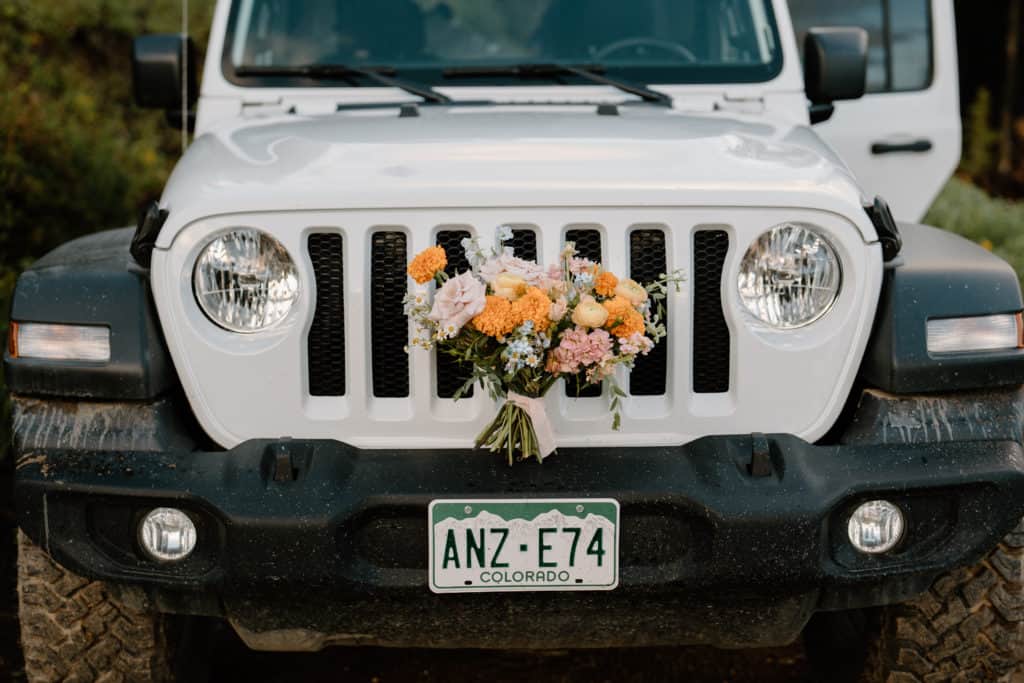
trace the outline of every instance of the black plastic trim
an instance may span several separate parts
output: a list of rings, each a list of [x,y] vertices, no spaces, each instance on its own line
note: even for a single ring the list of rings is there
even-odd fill
[[[373,633],[364,644],[465,647],[548,647],[704,643],[742,647],[792,641],[815,611],[899,603],[926,589],[940,573],[975,563],[1017,524],[1024,511],[1024,449],[1021,445],[1024,390],[1010,389],[922,400],[937,419],[908,430],[906,417],[922,413],[915,399],[865,393],[847,441],[830,446],[812,445],[790,435],[735,435],[704,438],[683,446],[565,449],[542,466],[525,462],[510,469],[503,461],[469,449],[366,451],[338,441],[286,440],[248,441],[228,451],[205,451],[188,436],[195,428],[168,399],[151,403],[80,403],[15,398],[15,501],[19,525],[61,563],[86,577],[144,587],[163,611],[227,615],[248,634],[301,629],[313,649],[350,633]],[[621,502],[620,586],[610,593],[435,596],[426,589],[426,508],[434,498],[611,497]],[[845,539],[845,520],[854,505],[879,496],[896,501],[911,522],[902,546],[883,557],[854,554]],[[199,547],[190,559],[178,564],[153,563],[135,545],[137,522],[145,511],[164,504],[186,510],[199,528]],[[978,420],[993,426],[980,436]]]
[[[71,241],[43,257],[20,276],[13,297],[11,319],[16,322],[56,323],[107,326],[111,332],[111,361],[104,363],[93,363],[13,358],[5,351],[4,368],[7,386],[12,393],[39,396],[127,400],[152,399],[176,384],[177,380],[160,328],[151,295],[148,273],[134,262],[129,252],[133,231],[127,228],[97,233]]]
[[[158,203],[154,201],[147,205],[141,215],[136,229],[131,241],[130,252],[132,256],[138,264],[146,268],[150,267],[152,252],[160,231],[169,216],[169,211],[160,208]]]
[[[886,271],[874,330],[862,364],[861,376],[867,385],[897,394],[958,391],[1024,384],[1024,349],[975,353],[930,355],[927,350],[927,320],[932,319],[1019,313],[1024,307],[1019,282],[1013,269],[1004,261],[977,245],[952,233],[921,225],[899,224],[904,243],[899,258],[890,263]]]
[[[368,452],[333,441],[252,441],[224,453],[172,453],[90,452],[88,460],[58,449],[18,466],[14,497],[21,527],[64,565],[88,577],[179,592],[208,591],[223,597],[228,613],[259,603],[265,611],[262,619],[249,616],[253,630],[267,630],[279,611],[304,600],[361,608],[376,599],[389,598],[385,616],[408,626],[388,636],[423,643],[415,628],[423,613],[442,608],[448,596],[431,596],[426,586],[426,512],[431,499],[488,497],[615,498],[622,503],[621,582],[613,597],[621,615],[629,610],[621,600],[717,598],[734,608],[756,594],[770,603],[793,593],[807,596],[802,622],[816,609],[863,607],[902,601],[923,590],[942,572],[977,561],[1024,515],[1024,450],[1018,442],[1002,441],[816,447],[789,435],[758,436],[772,464],[769,476],[753,476],[747,467],[756,443],[752,436],[708,437],[683,447],[566,449],[543,467],[524,465],[514,468],[472,450]],[[155,506],[177,506],[193,516],[200,530],[199,549],[187,562],[170,566],[149,561],[134,548],[134,528],[141,514]],[[894,500],[914,522],[902,547],[887,557],[867,558],[854,553],[843,539],[846,515],[859,503],[879,497]],[[320,629],[323,622],[308,611],[292,611],[290,628]],[[294,475],[279,482],[273,472],[284,448]],[[524,601],[518,596],[498,596],[506,614]],[[350,632],[358,624],[343,619],[329,627]],[[465,645],[485,645],[483,637]]]
[[[884,261],[889,262],[896,258],[902,249],[903,243],[898,226],[887,202],[882,197],[876,197],[872,205],[864,207],[875,228],[882,247]]]

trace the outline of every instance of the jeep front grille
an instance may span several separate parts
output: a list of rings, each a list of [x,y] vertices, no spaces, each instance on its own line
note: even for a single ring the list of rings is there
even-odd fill
[[[666,239],[664,231],[657,229],[636,229],[630,235],[630,266],[629,277],[638,282],[646,284],[655,280],[667,272]],[[666,394],[667,361],[668,357],[666,342],[658,344],[647,356],[639,357],[630,375],[629,393],[638,396],[657,396]],[[667,311],[664,311],[665,323],[668,326]]]
[[[370,362],[372,394],[379,398],[404,398],[410,396],[410,362],[405,349],[408,339],[408,323],[401,303],[407,287],[408,240],[405,231],[374,231],[370,238],[368,305],[371,341]],[[723,269],[730,239],[725,230],[700,229],[693,233],[689,287],[692,294],[692,390],[696,395],[729,392],[730,366],[730,334],[724,316],[721,298]],[[316,283],[316,313],[307,339],[309,390],[311,396],[342,396],[346,394],[344,243],[339,233],[315,233],[309,237],[308,248]],[[648,283],[671,269],[671,241],[663,226],[637,226],[628,232],[628,257],[625,272],[640,283]],[[672,337],[659,344],[648,356],[639,359],[627,382],[630,395],[660,397],[668,394]],[[448,355],[437,354],[433,380],[436,397],[451,399],[470,373]],[[445,248],[449,258],[448,276],[469,270],[460,242],[473,234],[472,226],[456,226],[436,232],[435,243]],[[575,241],[581,257],[602,261],[604,236],[599,226],[574,226],[564,232],[564,241]],[[517,257],[537,259],[539,235],[534,227],[515,227],[510,244]],[[599,398],[601,389],[593,387],[582,390],[580,398]],[[576,397],[575,383],[566,383],[566,395]],[[545,261],[557,258],[553,253]]]
[[[725,230],[700,230],[695,233],[693,239],[693,340],[692,363],[693,391],[698,394],[727,393],[730,385],[730,334],[723,310],[721,297],[723,268],[729,247],[729,236]]]
[[[565,236],[565,242],[574,242],[580,258],[588,259],[595,262],[603,262],[601,232],[596,229],[587,229],[577,228],[567,230]],[[600,397],[602,389],[600,386],[577,386],[576,380],[566,380],[565,385],[566,395],[574,397],[587,398]]]
[[[403,299],[407,290],[406,264],[409,258],[405,233],[395,231],[381,232],[372,235],[370,289],[372,382],[373,396],[381,398],[402,398],[410,395],[409,358],[406,348],[408,339],[408,321],[404,311]]]
[[[437,395],[442,398],[453,398],[460,387],[463,386],[472,373],[472,366],[436,349],[436,385]],[[462,240],[471,237],[471,232],[467,230],[442,230],[437,233],[436,244],[444,248],[448,258],[446,273],[449,277],[470,270],[470,264],[466,258],[461,244]],[[471,386],[464,396],[469,397],[474,394]]]
[[[538,258],[537,243],[537,235],[535,231],[531,229],[513,229],[513,239],[505,245],[512,247],[514,256],[530,261],[534,261]]]
[[[309,236],[308,248],[316,282],[316,299],[315,316],[307,339],[309,393],[313,396],[345,396],[346,375],[345,370],[344,258],[342,235],[334,233],[320,233]]]

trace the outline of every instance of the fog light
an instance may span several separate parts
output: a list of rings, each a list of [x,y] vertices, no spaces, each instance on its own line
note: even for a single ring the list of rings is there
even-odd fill
[[[848,523],[848,536],[853,546],[860,552],[870,554],[878,554],[887,552],[894,548],[903,536],[904,528],[904,518],[902,512],[896,505],[884,500],[877,500],[864,503],[855,510]]]
[[[146,552],[155,559],[161,561],[180,561],[189,556],[196,546],[196,529],[190,518],[180,510],[172,508],[159,508],[153,510],[146,515],[139,528],[140,543]]]

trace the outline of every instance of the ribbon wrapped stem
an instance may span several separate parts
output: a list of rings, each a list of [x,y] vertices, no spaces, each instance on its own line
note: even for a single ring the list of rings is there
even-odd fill
[[[507,400],[494,419],[477,438],[477,446],[495,452],[505,452],[511,467],[518,452],[523,460],[534,457],[541,462],[555,450],[554,434],[543,404],[543,398],[532,398],[509,392]]]

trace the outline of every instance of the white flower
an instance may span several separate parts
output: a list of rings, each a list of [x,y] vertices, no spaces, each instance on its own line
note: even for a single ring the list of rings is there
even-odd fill
[[[511,227],[507,225],[502,225],[499,229],[499,237],[498,235],[499,242],[503,243],[509,241],[513,239],[513,231]]]
[[[452,338],[474,317],[484,310],[486,303],[486,286],[470,273],[463,273],[448,280],[435,295],[433,307],[428,315],[429,319],[437,323],[440,332],[447,338]]]
[[[582,272],[574,276],[574,286],[581,291],[589,290],[593,286],[594,278],[590,272]]]
[[[478,239],[472,238],[464,238],[460,242],[467,260],[471,268],[476,269],[489,259],[496,255],[492,249],[482,247]]]
[[[541,266],[534,262],[524,260],[503,252],[503,254],[487,261],[480,267],[480,274],[487,283],[493,285],[498,276],[505,274],[515,275],[523,279],[529,286],[538,286],[545,280],[545,271]]]
[[[614,293],[627,299],[635,306],[639,306],[648,300],[648,294],[645,288],[631,279],[624,279],[619,281]]]

